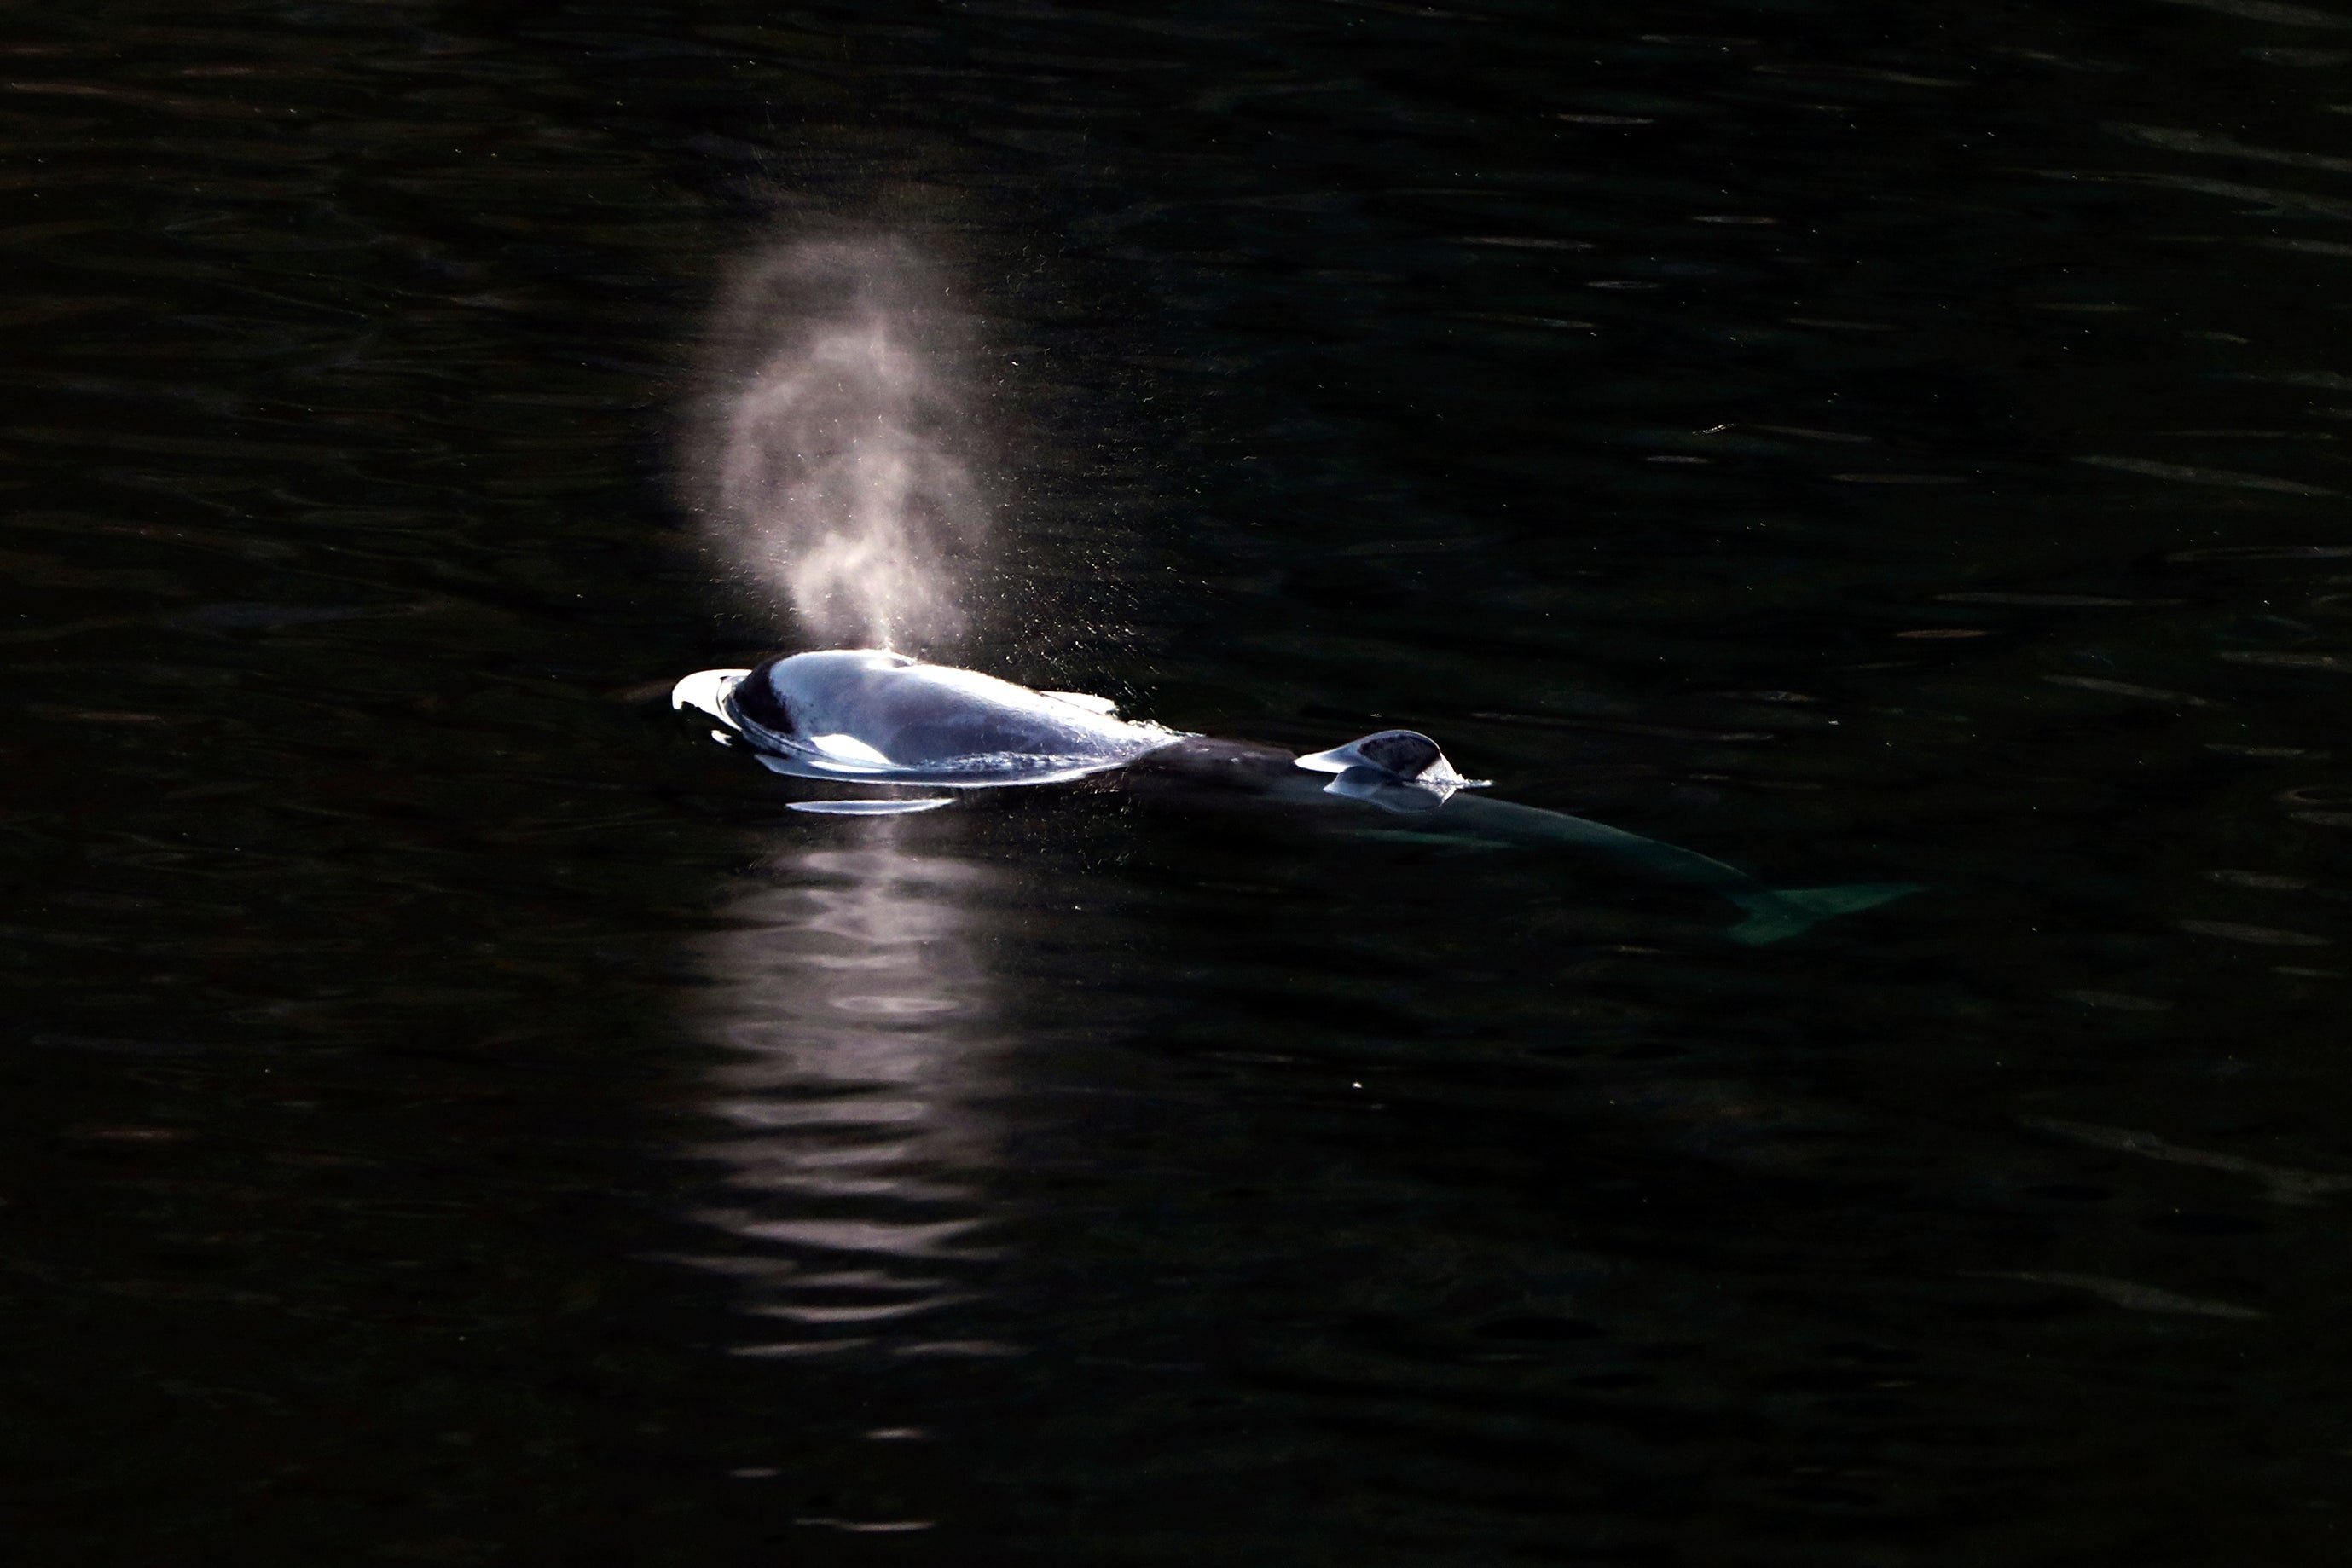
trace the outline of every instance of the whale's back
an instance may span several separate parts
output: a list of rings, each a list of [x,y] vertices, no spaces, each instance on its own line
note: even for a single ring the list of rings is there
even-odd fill
[[[1088,706],[971,671],[923,664],[904,655],[877,650],[832,650],[774,659],[748,672],[729,700],[747,736],[791,771],[823,777],[892,779],[964,787],[1044,782],[1117,768],[1178,737],[1157,726],[1129,723]]]

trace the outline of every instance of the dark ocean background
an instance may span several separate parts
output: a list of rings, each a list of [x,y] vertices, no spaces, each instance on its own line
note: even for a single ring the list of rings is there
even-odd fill
[[[2337,1563],[2352,1495],[2352,6],[2227,0],[1671,3],[635,4],[89,0],[9,9],[0,34],[0,562],[6,961],[0,1075],[0,1521],[19,1561],[49,1564],[1159,1564],[1907,1568]],[[1573,860],[1349,839],[1282,820],[1048,789],[899,821],[814,818],[667,708],[672,679],[796,643],[697,534],[685,481],[723,280],[764,246],[845,225],[903,237],[950,277],[994,519],[960,661],[1202,731],[1304,747],[1409,725],[1504,794],[1692,847],[1785,886],[1902,880],[1928,891],[1771,947],[1727,944],[1719,903]]]

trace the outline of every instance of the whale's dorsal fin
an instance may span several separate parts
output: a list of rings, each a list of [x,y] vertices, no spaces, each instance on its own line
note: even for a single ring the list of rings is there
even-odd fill
[[[1307,770],[1339,775],[1325,789],[1329,792],[1374,801],[1394,810],[1407,809],[1402,796],[1391,802],[1379,798],[1381,790],[1406,786],[1433,795],[1440,805],[1459,789],[1484,788],[1486,781],[1465,779],[1456,772],[1434,740],[1418,732],[1400,729],[1372,733],[1341,747],[1293,758],[1295,766]]]
[[[1444,762],[1444,754],[1435,742],[1425,736],[1410,730],[1387,730],[1365,736],[1340,747],[1296,758],[1296,766],[1311,771],[1342,773],[1350,768],[1369,768],[1400,779],[1413,779],[1434,765]]]
[[[1294,765],[1312,771],[1343,773],[1352,768],[1370,768],[1400,780],[1419,780],[1433,784],[1443,781],[1457,788],[1478,787],[1477,781],[1464,779],[1455,772],[1436,742],[1416,731],[1397,729],[1376,732],[1329,750],[1297,757]]]
[[[1118,706],[1113,700],[1094,695],[1063,691],[1043,691],[1039,695],[1070,704],[1108,717],[1118,717]]]

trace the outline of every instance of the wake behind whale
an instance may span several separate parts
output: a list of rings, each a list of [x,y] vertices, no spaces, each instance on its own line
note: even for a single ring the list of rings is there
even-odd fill
[[[1377,732],[1325,751],[1299,757],[1273,747],[1194,736],[1120,717],[1111,703],[1085,694],[1038,691],[977,672],[934,664],[885,650],[829,650],[774,657],[751,669],[698,671],[676,684],[672,706],[698,710],[725,726],[713,737],[746,748],[767,769],[803,780],[958,791],[1056,784],[1103,775],[1137,787],[1153,784],[1257,796],[1279,804],[1330,806],[1411,819],[1411,824],[1359,830],[1382,838],[1597,852],[1667,880],[1702,887],[1727,899],[1746,915],[1727,934],[1735,941],[1755,946],[1797,936],[1825,917],[1867,909],[1918,890],[1914,884],[1883,883],[1773,890],[1731,864],[1571,815],[1479,796],[1430,737],[1405,729]],[[866,816],[939,809],[954,797],[920,795],[793,800],[793,810]]]

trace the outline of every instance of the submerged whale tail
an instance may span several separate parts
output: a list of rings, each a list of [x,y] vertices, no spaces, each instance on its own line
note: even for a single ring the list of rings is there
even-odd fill
[[[1922,883],[1858,883],[1816,888],[1737,892],[1727,894],[1735,904],[1748,912],[1748,917],[1726,933],[1731,940],[1748,946],[1767,945],[1802,934],[1822,920],[1872,908],[1925,889]]]

